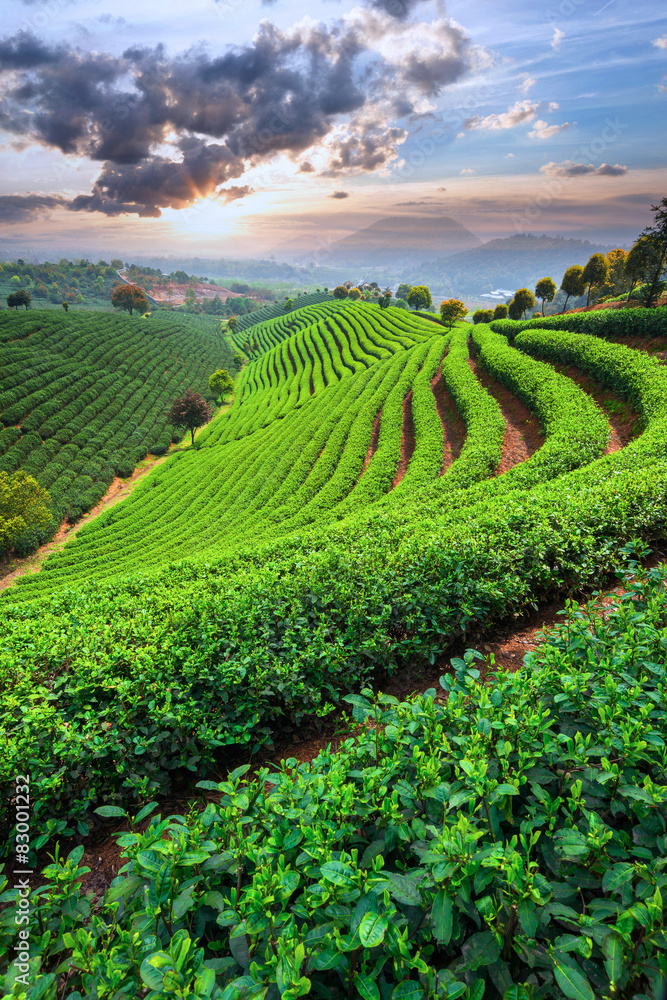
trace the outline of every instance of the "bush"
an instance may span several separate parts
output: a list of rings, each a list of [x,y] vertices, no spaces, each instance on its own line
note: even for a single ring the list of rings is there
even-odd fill
[[[83,845],[44,869],[45,883],[32,894],[31,950],[39,957],[36,988],[66,962],[69,987],[84,996],[101,996],[111,967],[118,996],[164,995],[178,977],[182,996],[236,997],[287,994],[332,998],[511,998],[660,997],[663,983],[667,806],[664,748],[667,678],[663,654],[667,596],[662,570],[628,580],[629,591],[606,608],[568,606],[566,620],[516,673],[493,670],[483,684],[473,650],[452,661],[452,672],[441,679],[446,698],[436,702],[434,689],[408,702],[366,691],[347,697],[358,735],[306,765],[290,761],[246,779],[247,764],[220,781],[201,781],[202,808],[161,819],[151,801],[119,836],[122,870],[94,909],[81,888]],[[20,928],[8,920],[3,929],[10,954]],[[101,706],[113,734],[121,730],[115,708]],[[101,806],[100,815],[125,820],[124,806]],[[51,818],[37,847],[63,825]],[[159,727],[150,731],[154,740],[172,735]],[[124,944],[134,935],[131,957]]]

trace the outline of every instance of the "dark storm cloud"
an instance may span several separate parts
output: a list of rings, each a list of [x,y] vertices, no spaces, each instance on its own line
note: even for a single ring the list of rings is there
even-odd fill
[[[374,3],[370,39],[364,26],[352,16],[330,24],[301,25],[285,32],[263,21],[253,42],[212,58],[202,46],[170,57],[163,46],[132,46],[120,56],[49,46],[25,31],[0,42],[0,126],[27,143],[39,144],[103,164],[91,193],[73,199],[71,210],[158,217],[164,207],[180,208],[211,195],[242,197],[250,191],[245,185],[224,189],[225,183],[241,178],[247,170],[282,152],[299,163],[300,170],[325,176],[374,171],[393,161],[406,134],[396,123],[398,102],[406,113],[420,95],[433,94],[465,73],[467,40],[457,27],[439,21],[436,49],[420,56],[421,44],[416,35],[413,50],[392,64],[373,50],[373,43],[397,30],[394,19],[406,17],[416,4]],[[411,21],[406,30],[418,30]]]
[[[349,192],[343,191],[334,191],[329,197],[333,199],[340,200],[348,198],[350,196]]]
[[[8,195],[0,196],[0,222],[8,223],[25,222],[31,221],[43,213],[67,203],[64,198],[34,194],[27,195]]]

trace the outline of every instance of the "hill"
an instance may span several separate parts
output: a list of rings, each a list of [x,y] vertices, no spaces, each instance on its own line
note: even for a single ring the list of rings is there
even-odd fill
[[[479,246],[481,241],[462,225],[449,217],[421,218],[417,219],[405,216],[391,216],[380,220],[347,237],[332,243],[325,254],[319,251],[316,261],[325,265],[371,268],[400,266],[404,268],[415,262],[429,259],[436,255],[444,257],[463,249]]]
[[[0,341],[3,363],[0,379],[0,471],[25,470],[49,491],[52,501],[52,524],[37,536],[25,536],[18,552],[28,551],[53,534],[65,517],[74,523],[104,496],[115,476],[129,476],[146,454],[163,455],[180,435],[166,422],[166,412],[173,399],[187,387],[208,394],[208,378],[215,368],[232,366],[232,353],[213,320],[160,312],[148,318],[103,313],[34,310],[0,313]]]
[[[667,309],[595,311],[521,323],[443,326],[405,311],[349,300],[318,303],[252,328],[255,358],[238,373],[232,405],[213,419],[193,446],[169,456],[126,500],[105,511],[0,601],[1,818],[8,827],[29,821],[37,850],[51,837],[61,843],[32,897],[42,923],[33,929],[38,995],[55,999],[64,970],[79,995],[273,996],[421,1000],[426,996],[543,998],[611,996],[617,982],[631,995],[659,996],[665,909],[660,893],[667,812],[665,781],[665,573],[636,565],[647,543],[664,541],[667,498],[667,369],[653,355],[667,346]],[[598,587],[608,574],[625,569],[627,594],[586,610],[568,602],[565,627],[512,671],[470,648],[490,622],[509,621],[542,601]],[[310,726],[346,734],[338,753],[329,745],[315,762],[281,761],[274,742]],[[84,851],[101,872],[93,824],[119,837],[99,907],[89,904]],[[394,677],[410,688],[426,675],[444,688],[404,702],[386,692]],[[17,805],[23,782],[28,761],[31,813]],[[176,796],[178,814],[163,818],[159,805]],[[19,951],[17,929],[9,921],[5,938]],[[167,365],[159,353],[144,374]],[[248,774],[261,752],[270,763]],[[81,839],[65,860],[67,837]],[[347,706],[348,719],[327,719]],[[136,359],[149,353],[138,338]]]
[[[477,294],[488,292],[498,287],[516,289],[522,287],[534,288],[537,281],[546,276],[552,276],[559,286],[566,268],[574,264],[585,264],[592,254],[598,252],[606,253],[613,248],[566,238],[518,234],[505,238],[494,239],[477,247],[452,254],[444,262],[433,258],[424,264],[422,273],[425,281],[445,285],[452,293]]]

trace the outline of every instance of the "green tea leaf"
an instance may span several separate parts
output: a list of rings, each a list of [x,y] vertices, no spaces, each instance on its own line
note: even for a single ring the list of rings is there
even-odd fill
[[[357,974],[354,979],[354,985],[362,1000],[380,1000],[380,994],[377,985],[368,975]]]
[[[339,862],[331,861],[322,865],[320,869],[322,877],[331,882],[342,887],[349,888],[354,885],[354,872],[352,868]]]
[[[594,994],[586,978],[579,971],[568,965],[562,965],[554,961],[555,975],[556,980],[560,988],[566,996],[572,1000],[594,1000]]]
[[[603,944],[603,952],[605,956],[605,968],[610,981],[613,984],[617,983],[620,978],[622,972],[623,942],[618,933],[612,932],[606,938]]]
[[[465,958],[466,967],[472,970],[494,963],[501,955],[501,946],[492,932],[480,932],[472,935],[464,945],[463,950]]]
[[[118,806],[108,805],[95,808],[94,812],[99,815],[106,818],[115,817],[125,817],[128,815],[125,810]]]
[[[432,905],[431,916],[431,920],[435,937],[439,941],[446,945],[450,942],[453,928],[453,904],[451,899],[447,894],[446,890],[442,889],[437,894]]]
[[[392,1000],[420,1000],[424,995],[422,988],[417,982],[410,980],[398,984],[393,991],[392,996]]]
[[[362,919],[358,930],[360,939],[363,946],[369,948],[375,947],[382,943],[388,924],[387,918],[383,915],[376,913],[366,913]]]
[[[620,888],[633,877],[635,870],[633,865],[625,863],[619,863],[610,868],[603,877],[602,886],[603,891],[608,892],[614,892]]]

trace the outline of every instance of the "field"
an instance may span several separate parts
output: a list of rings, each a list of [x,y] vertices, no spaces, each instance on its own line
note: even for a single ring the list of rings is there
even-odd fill
[[[476,653],[446,661],[483,629],[550,598],[594,588],[667,534],[667,369],[656,356],[667,349],[667,309],[597,312],[518,323],[443,326],[403,310],[327,299],[236,332],[235,345],[253,354],[237,378],[232,405],[199,433],[195,447],[175,453],[123,502],[86,525],[42,570],[6,592],[0,604],[3,654],[0,719],[7,736],[2,782],[23,771],[32,773],[33,821],[48,836],[89,835],[94,810],[129,823],[119,840],[125,867],[94,912],[76,881],[85,843],[50,867],[40,903],[52,936],[40,943],[45,996],[56,997],[57,976],[69,967],[78,995],[239,998],[316,996],[392,1000],[570,997],[658,995],[665,968],[664,906],[667,793],[664,573],[638,571],[607,609],[569,607],[566,622],[516,674],[498,673]],[[358,728],[339,754],[246,777],[247,767],[227,768],[346,704]],[[156,342],[156,316],[132,325],[139,359],[152,330],[146,380],[178,348],[209,373],[217,341],[197,328],[165,328]],[[430,695],[407,702],[372,693],[390,677],[442,664],[445,702]],[[202,800],[186,814],[148,821],[161,800],[185,785]],[[617,412],[630,414],[640,433],[618,440]],[[13,319],[27,339],[35,313]],[[99,331],[100,358],[117,330]],[[134,385],[129,357],[114,368]]]
[[[76,521],[102,498],[115,476],[129,476],[146,454],[164,455],[178,435],[165,418],[173,398],[188,387],[208,394],[208,376],[218,367],[230,367],[231,350],[218,331],[215,321],[160,312],[147,319],[122,315],[32,310],[20,313],[0,312],[0,342],[4,359],[0,387],[0,471],[12,472],[21,467],[49,491],[52,501],[52,524],[37,536],[25,536],[18,547],[19,556],[52,534],[64,518]]]

